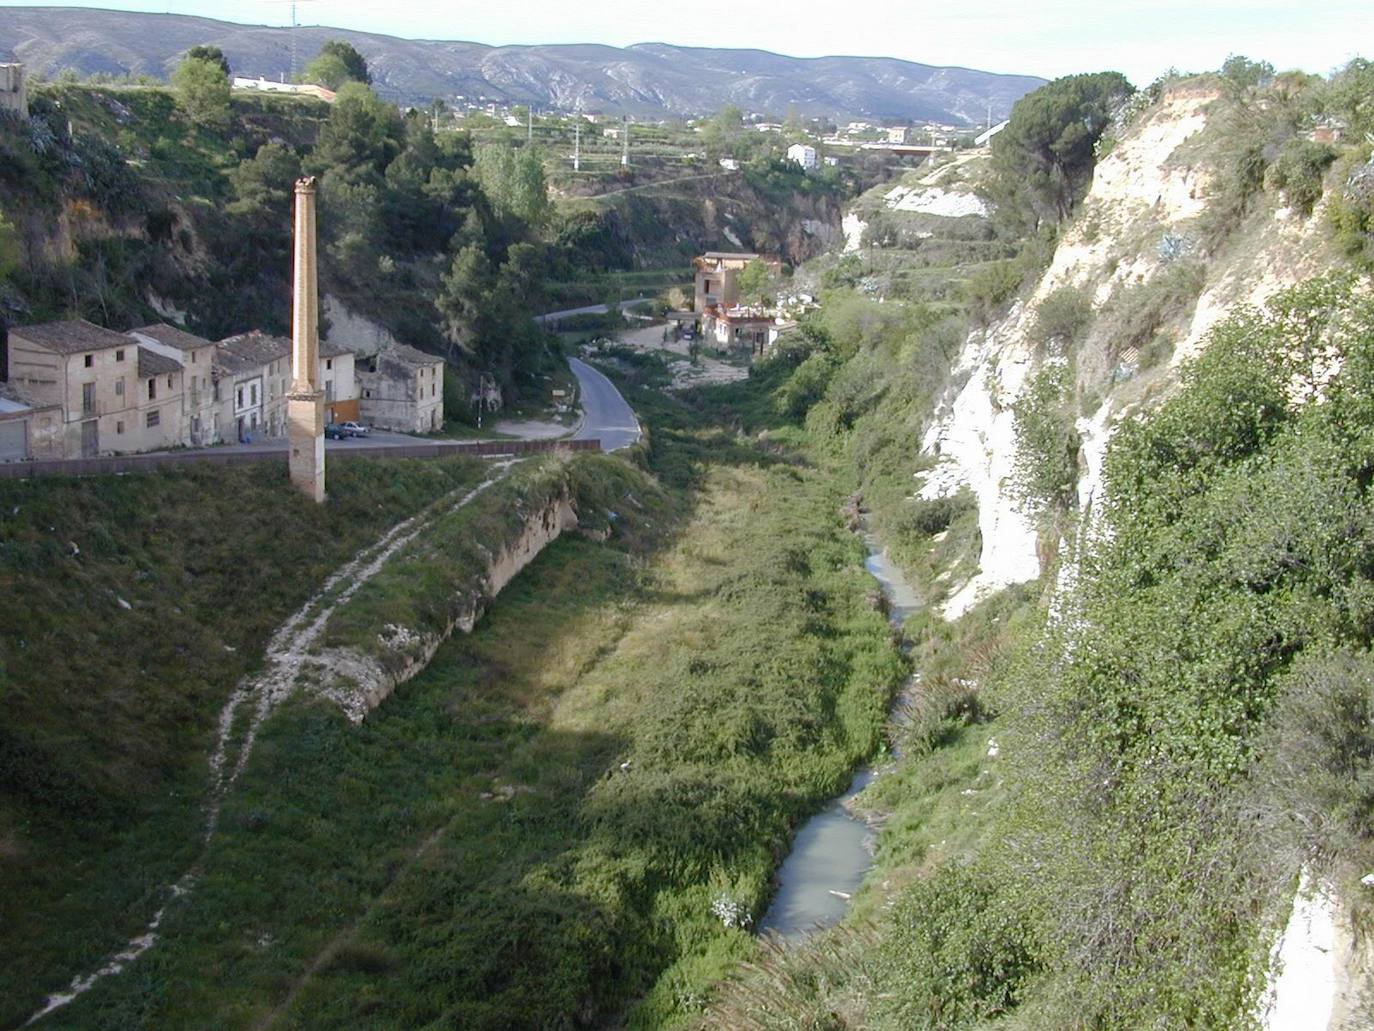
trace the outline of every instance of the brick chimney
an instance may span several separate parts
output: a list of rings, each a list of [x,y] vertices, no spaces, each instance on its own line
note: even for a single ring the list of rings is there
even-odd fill
[[[295,486],[318,502],[323,502],[325,494],[325,462],[323,428],[323,392],[318,389],[318,308],[315,205],[316,195],[315,178],[309,177],[297,181],[295,189],[295,248],[293,290],[293,325],[292,382],[287,398],[287,412],[290,479]]]

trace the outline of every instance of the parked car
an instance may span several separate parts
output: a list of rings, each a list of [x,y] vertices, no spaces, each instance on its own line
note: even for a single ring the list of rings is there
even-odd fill
[[[329,423],[324,427],[324,434],[326,438],[340,440],[347,438],[352,435],[348,432],[343,424]]]
[[[340,425],[347,435],[357,437],[367,437],[370,433],[370,427],[361,424],[353,421],[349,421]]]

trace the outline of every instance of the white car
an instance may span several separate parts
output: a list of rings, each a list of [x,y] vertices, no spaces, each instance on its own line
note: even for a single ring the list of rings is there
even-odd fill
[[[352,421],[341,423],[341,427],[348,436],[359,437],[367,437],[370,433],[370,427]]]

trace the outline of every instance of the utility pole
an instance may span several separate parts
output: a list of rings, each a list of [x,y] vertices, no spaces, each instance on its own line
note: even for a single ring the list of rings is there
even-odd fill
[[[622,116],[622,146],[621,167],[628,167],[629,163],[629,139],[628,116]]]
[[[527,108],[527,144],[532,143],[532,105]]]
[[[575,137],[575,147],[573,159],[574,171],[580,171],[580,123],[574,125]]]
[[[990,100],[987,105],[987,120],[986,129],[990,130],[992,126],[991,120],[992,116],[992,105]]]

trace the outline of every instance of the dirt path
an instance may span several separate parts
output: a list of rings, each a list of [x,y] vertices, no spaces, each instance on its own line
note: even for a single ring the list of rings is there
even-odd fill
[[[321,636],[331,614],[383,568],[386,562],[439,518],[461,508],[504,477],[515,461],[496,463],[490,476],[473,488],[461,488],[439,499],[411,518],[397,524],[329,576],[318,592],[276,630],[268,642],[262,667],[239,683],[219,714],[216,745],[210,756],[210,789],[205,805],[205,828],[200,853],[189,871],[165,889],[166,899],[142,931],[92,973],[75,977],[66,990],[48,996],[42,1008],[25,1021],[26,1028],[71,1002],[104,979],[118,974],[156,943],[160,925],[169,903],[190,894],[216,831],[224,800],[250,758],[259,728],[271,712],[295,691],[301,674],[313,660],[308,653]],[[312,970],[328,959],[318,957]]]

